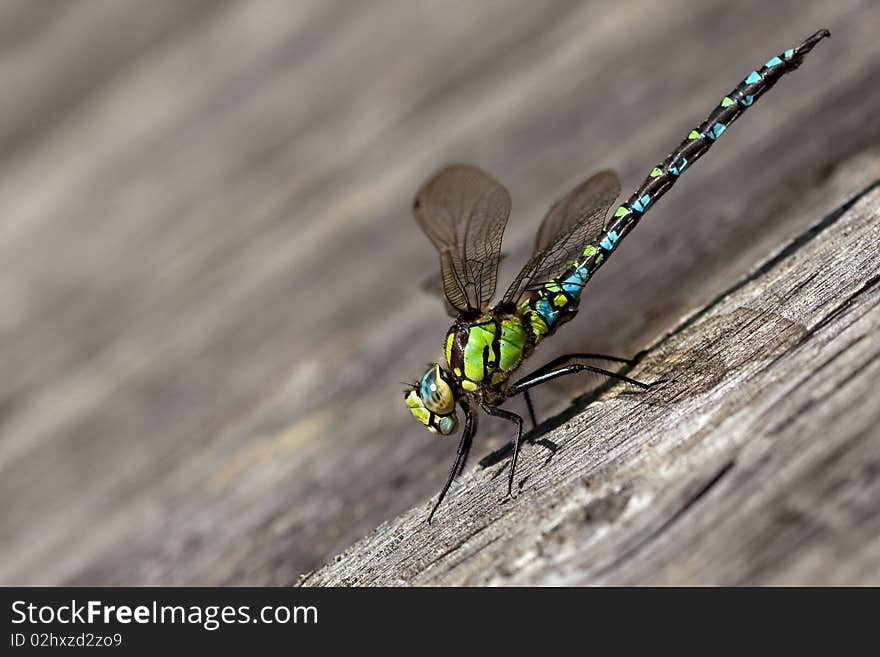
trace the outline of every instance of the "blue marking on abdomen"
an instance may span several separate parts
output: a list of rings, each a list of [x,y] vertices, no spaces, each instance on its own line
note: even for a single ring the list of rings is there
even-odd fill
[[[600,242],[600,246],[607,251],[611,251],[617,243],[619,236],[616,231],[609,231],[603,238]]]
[[[640,213],[644,213],[645,210],[650,202],[651,198],[649,194],[645,194],[632,204],[632,208]]]
[[[723,133],[726,128],[727,127],[723,124],[719,122],[714,124],[707,133],[707,134],[711,139],[716,140]]]
[[[582,267],[582,268],[577,269],[566,279],[562,281],[561,286],[566,293],[573,296],[579,296],[589,276],[589,274],[586,268]]]
[[[668,170],[671,174],[675,176],[679,176],[686,166],[688,162],[686,158],[682,158],[682,159],[670,166],[669,166]]]
[[[745,80],[745,84],[754,84],[760,82],[761,77],[757,71],[752,71]]]
[[[556,310],[547,298],[541,297],[536,304],[536,310],[538,313],[544,320],[548,327],[552,327],[555,323],[558,317],[558,310]]]
[[[777,56],[775,56],[769,60],[765,65],[767,68],[771,68],[782,64],[782,60]]]

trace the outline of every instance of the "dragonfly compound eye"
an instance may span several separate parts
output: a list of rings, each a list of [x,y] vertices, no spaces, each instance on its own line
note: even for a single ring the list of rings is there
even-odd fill
[[[454,432],[457,426],[457,416],[453,413],[446,415],[439,415],[431,411],[425,407],[419,394],[419,387],[415,387],[410,389],[404,393],[404,399],[413,416],[433,433],[438,433],[442,435],[448,435]]]
[[[448,415],[454,412],[455,404],[455,398],[451,382],[447,380],[445,372],[435,362],[423,376],[419,384],[419,395],[425,407],[430,411],[439,415]]]

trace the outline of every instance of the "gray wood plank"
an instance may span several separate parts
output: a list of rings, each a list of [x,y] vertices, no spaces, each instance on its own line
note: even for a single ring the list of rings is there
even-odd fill
[[[745,273],[758,261],[880,174],[874,155],[880,129],[878,16],[869,2],[724,3],[400,2],[124,3],[123,10],[84,0],[47,13],[32,3],[5,6],[9,28],[0,47],[0,88],[11,89],[0,131],[0,395],[0,582],[7,584],[287,583],[438,489],[454,446],[424,436],[400,406],[399,387],[437,354],[447,320],[438,302],[419,293],[418,282],[435,267],[435,257],[409,215],[411,195],[425,177],[447,161],[471,161],[492,172],[513,190],[514,212],[507,238],[511,267],[522,260],[542,211],[565,189],[597,168],[613,166],[630,188],[752,67],[821,26],[830,27],[834,37],[736,126],[628,241],[590,289],[581,318],[536,355],[536,365],[567,349],[635,353]],[[506,426],[484,422],[477,458],[506,443]],[[565,408],[571,395],[548,392],[538,400],[544,414]]]
[[[497,458],[467,474],[431,526],[425,523],[426,503],[389,522],[302,582],[308,585],[381,585],[794,584],[877,585],[880,581],[880,410],[874,399],[880,368],[880,250],[880,180],[853,205],[829,216],[727,292],[652,345],[631,374],[646,380],[660,378],[669,382],[646,393],[624,394],[621,386],[611,386],[592,403],[583,400],[548,431],[539,429],[534,435],[557,446],[553,452],[533,442],[522,455],[518,494],[499,504],[509,458]]]

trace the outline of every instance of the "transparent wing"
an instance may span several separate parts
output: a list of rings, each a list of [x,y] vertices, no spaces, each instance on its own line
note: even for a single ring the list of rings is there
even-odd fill
[[[441,268],[441,284],[445,299],[451,307],[460,312],[474,311],[489,303],[495,290],[502,238],[511,207],[510,195],[503,186],[478,168],[465,165],[453,165],[442,170],[429,179],[418,192],[414,204],[415,219],[439,252]]]
[[[443,301],[448,314],[452,317],[457,317],[458,311],[449,304],[444,294],[442,273],[438,271],[425,278],[421,281],[420,287],[423,291],[433,296],[440,297]],[[503,263],[507,258],[509,254],[505,253],[501,253],[499,257],[499,263]]]
[[[620,182],[614,171],[602,171],[585,180],[552,206],[543,220],[539,229],[533,254],[504,295],[504,300],[515,302],[526,289],[534,289],[555,278],[580,256],[586,245],[597,240],[603,228],[605,216],[620,192]]]
[[[440,298],[448,315],[454,318],[458,316],[458,310],[451,306],[444,293],[442,272],[438,271],[423,279],[420,286],[422,290],[432,296],[436,296]]]

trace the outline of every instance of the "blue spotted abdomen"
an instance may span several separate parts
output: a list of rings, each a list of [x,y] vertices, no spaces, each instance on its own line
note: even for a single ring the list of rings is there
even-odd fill
[[[599,246],[589,244],[584,249],[579,259],[575,261],[560,276],[536,290],[525,293],[518,303],[518,310],[530,333],[530,341],[535,344],[554,332],[557,327],[573,318],[577,312],[581,294],[591,275],[605,259]]]
[[[598,244],[607,256],[638,221],[701,156],[706,153],[732,123],[759,98],[777,83],[782,76],[798,67],[807,53],[821,40],[831,34],[826,30],[820,30],[795,49],[790,49],[771,58],[759,69],[751,71],[735,89],[725,95],[703,123],[691,131],[678,147],[669,154],[662,163],[654,167],[638,189],[626,202],[619,206],[606,223]]]
[[[804,56],[821,40],[831,34],[826,30],[819,30],[795,49],[789,49],[770,59],[759,69],[751,71],[737,87],[725,95],[703,123],[691,131],[678,147],[669,154],[662,163],[654,167],[639,188],[609,217],[595,243],[586,245],[580,257],[556,278],[536,290],[526,292],[518,303],[518,309],[530,334],[530,340],[534,345],[576,314],[583,289],[589,279],[641,218],[671,187],[714,143],[737,118],[784,75],[800,66]]]

